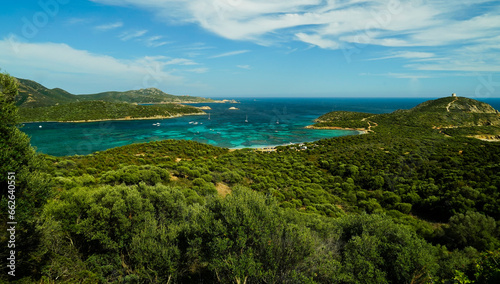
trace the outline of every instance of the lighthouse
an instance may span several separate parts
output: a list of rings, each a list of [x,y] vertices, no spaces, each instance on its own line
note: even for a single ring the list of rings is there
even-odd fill
[[[453,92],[452,97],[457,97],[456,93],[454,93]]]

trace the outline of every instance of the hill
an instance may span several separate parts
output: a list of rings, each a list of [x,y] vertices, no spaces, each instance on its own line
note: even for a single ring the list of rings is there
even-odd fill
[[[189,96],[177,96],[165,93],[158,89],[154,88],[127,91],[123,92],[106,92],[95,94],[79,95],[75,95],[59,88],[49,89],[42,85],[34,81],[23,79],[17,79],[19,83],[19,94],[16,98],[16,105],[20,107],[43,107],[54,106],[60,104],[65,104],[74,102],[98,100],[110,102],[145,103],[151,103],[155,104],[164,103],[201,103],[220,102],[211,99]]]
[[[19,83],[19,93],[16,99],[16,105],[23,107],[33,107],[50,106],[58,104],[68,103],[76,101],[75,95],[70,94],[64,90],[57,88],[53,89],[49,89],[38,83],[34,81],[23,79],[17,79]]]
[[[468,136],[477,138],[492,139],[496,139],[500,132],[500,116],[499,112],[489,105],[479,101],[463,97],[446,97],[427,101],[409,110],[398,110],[389,114],[371,114],[352,112],[332,112],[324,115],[317,119],[313,127],[323,128],[328,127],[357,128],[362,128],[366,130],[371,126],[375,125],[379,126],[378,130],[383,132],[392,131],[396,131],[401,127],[406,127],[417,128],[423,130],[434,130],[446,135],[453,136]]]
[[[105,92],[96,94],[80,95],[78,96],[78,100],[84,101],[95,100],[99,100],[111,102],[145,103],[152,103],[156,104],[161,103],[199,103],[216,102],[213,100],[199,97],[185,96],[177,96],[165,93],[158,89],[154,88],[150,88],[146,89],[134,90],[122,92]]]
[[[205,114],[204,112],[195,107],[176,104],[152,105],[147,106],[124,103],[117,103],[98,101],[89,101],[85,102],[76,102],[47,107],[25,108],[20,108],[19,113],[23,122],[38,122],[47,121],[70,122],[68,121],[76,122],[105,120],[118,120],[156,118],[169,118],[184,115]]]

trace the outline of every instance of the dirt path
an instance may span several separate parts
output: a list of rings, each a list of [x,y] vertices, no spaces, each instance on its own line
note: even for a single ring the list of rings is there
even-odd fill
[[[455,97],[454,100],[449,103],[446,108],[448,113],[449,112],[450,112],[449,108],[450,108],[452,104],[458,100],[458,97]]]
[[[369,125],[367,131],[370,132],[375,132],[370,128],[374,127],[377,127],[378,125],[378,124],[372,121],[367,121],[368,125]],[[373,122],[373,126],[372,124]]]
[[[377,127],[378,125],[378,124],[372,121],[367,121],[367,119],[374,117],[372,116],[368,117],[366,117],[361,120],[361,121],[365,122],[365,120],[368,124],[367,132],[375,132],[372,129],[372,127]]]

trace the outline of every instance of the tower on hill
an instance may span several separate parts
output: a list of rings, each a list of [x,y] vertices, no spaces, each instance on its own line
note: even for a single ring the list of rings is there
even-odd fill
[[[453,92],[452,97],[457,97],[456,93],[454,93]]]

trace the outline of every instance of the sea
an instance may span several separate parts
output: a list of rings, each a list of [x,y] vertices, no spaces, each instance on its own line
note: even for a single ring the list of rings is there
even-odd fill
[[[343,130],[322,130],[305,128],[321,115],[333,111],[354,111],[378,114],[392,112],[399,109],[409,109],[431,98],[237,98],[238,104],[219,103],[190,104],[197,107],[210,106],[211,110],[203,110],[208,114],[188,116],[166,119],[88,122],[90,123],[58,123],[54,122],[38,123],[26,123],[21,128],[31,139],[31,143],[38,152],[56,156],[85,155],[112,148],[131,144],[170,139],[195,141],[225,148],[259,148],[315,141],[320,139],[351,135],[359,135],[359,131]],[[487,103],[500,110],[500,98],[477,99]]]

